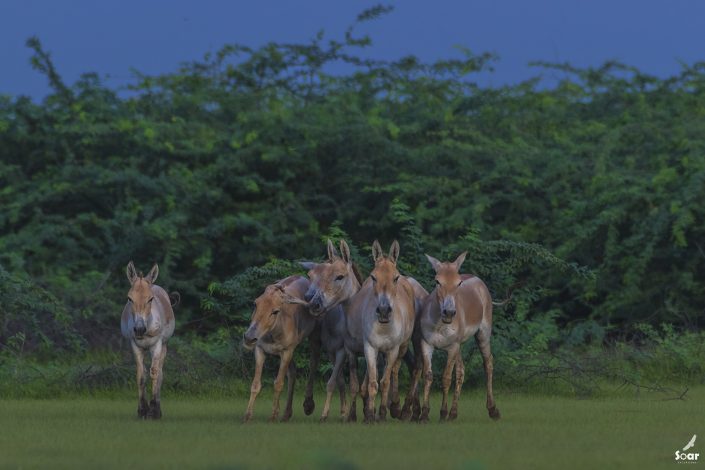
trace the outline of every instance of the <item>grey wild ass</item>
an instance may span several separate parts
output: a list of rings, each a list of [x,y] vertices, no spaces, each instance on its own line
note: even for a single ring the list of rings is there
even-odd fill
[[[326,388],[327,393],[320,421],[326,421],[329,414],[332,397],[337,384],[340,395],[341,415],[346,414],[345,383],[341,370],[346,356],[345,346],[346,320],[343,309],[340,304],[359,290],[361,282],[359,272],[351,260],[349,247],[343,239],[340,243],[342,257],[337,251],[330,240],[328,240],[328,259],[325,263],[301,262],[302,266],[306,269],[312,282],[304,297],[304,303],[314,315],[320,316],[321,331],[320,338],[322,348],[326,351],[333,366]],[[324,291],[319,288],[325,286]]]
[[[159,419],[162,415],[160,404],[160,391],[163,379],[163,367],[167,351],[167,342],[173,334],[175,326],[174,313],[167,292],[162,288],[154,284],[158,276],[159,270],[156,263],[146,277],[138,274],[131,260],[125,269],[131,287],[127,295],[128,300],[123,310],[121,320],[121,327],[122,335],[129,340],[136,361],[138,392],[138,417],[142,418]],[[144,361],[145,351],[150,351],[151,357],[150,376],[152,380],[152,398],[148,406],[146,398],[146,383]]]
[[[493,419],[500,419],[500,413],[494,401],[492,386],[493,378],[493,360],[490,347],[490,341],[492,329],[492,301],[490,293],[483,281],[475,276],[458,274],[467,253],[463,253],[453,262],[442,262],[430,256],[426,255],[436,274],[435,278],[436,286],[423,304],[417,323],[420,334],[417,367],[423,361],[424,393],[420,421],[428,422],[430,389],[432,382],[431,358],[435,348],[447,351],[447,361],[442,378],[443,395],[440,416],[441,420],[456,419],[458,402],[464,378],[464,365],[460,350],[463,343],[473,335],[482,355],[486,378],[487,408],[489,416]],[[418,369],[412,378],[411,387],[404,406],[404,417],[408,417],[408,408],[416,398],[419,376]],[[447,408],[447,400],[454,366],[456,383],[450,413]]]
[[[251,387],[250,399],[243,419],[244,423],[251,419],[256,398],[261,389],[261,377],[266,354],[278,355],[280,359],[280,367],[274,383],[274,397],[270,421],[276,421],[279,413],[279,397],[283,388],[284,378],[288,374],[288,387],[287,402],[282,421],[288,421],[292,414],[292,405],[294,388],[296,377],[296,368],[292,360],[294,350],[316,327],[316,318],[299,302],[309,287],[309,281],[303,276],[291,276],[266,287],[265,292],[255,300],[255,306],[250,325],[244,336],[244,346],[250,349],[254,348],[255,360],[255,372]]]

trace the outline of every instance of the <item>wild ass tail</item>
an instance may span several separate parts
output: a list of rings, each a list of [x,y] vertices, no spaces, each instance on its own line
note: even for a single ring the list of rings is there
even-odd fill
[[[507,304],[511,302],[514,290],[524,285],[526,281],[519,281],[508,288],[506,293],[506,297],[503,301],[499,302],[492,301],[493,306],[498,307],[503,307],[507,305]]]
[[[172,308],[176,307],[180,303],[181,299],[180,293],[176,291],[172,291],[174,292],[168,293]]]

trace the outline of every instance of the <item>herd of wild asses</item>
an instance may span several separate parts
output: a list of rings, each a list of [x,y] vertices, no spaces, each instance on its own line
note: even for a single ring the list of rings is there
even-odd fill
[[[363,281],[344,240],[340,242],[339,251],[329,239],[327,246],[327,260],[321,263],[303,262],[308,276],[291,276],[267,286],[256,300],[251,322],[243,338],[245,347],[255,351],[255,371],[244,421],[252,419],[255,400],[261,389],[261,377],[266,354],[279,355],[280,365],[275,381],[271,421],[279,420],[279,399],[286,375],[288,379],[287,401],[281,421],[291,418],[296,369],[292,358],[296,347],[308,337],[311,353],[311,368],[305,394],[304,411],[308,415],[314,411],[313,384],[322,350],[332,362],[332,372],[326,386],[326,397],[320,420],[325,421],[328,416],[334,391],[339,390],[341,417],[347,421],[356,421],[356,403],[358,391],[363,400],[365,424],[386,419],[387,409],[393,418],[426,422],[429,418],[429,397],[432,380],[432,356],[435,348],[447,351],[447,360],[442,377],[441,420],[454,420],[458,413],[458,401],[464,379],[464,366],[460,346],[473,335],[482,355],[486,379],[487,410],[491,418],[499,420],[500,414],[493,397],[493,361],[490,345],[493,301],[485,283],[476,276],[459,273],[467,253],[462,253],[452,262],[444,262],[426,255],[435,273],[435,285],[431,293],[412,277],[401,275],[397,268],[400,246],[395,240],[386,255],[376,240],[372,246],[374,269]],[[168,340],[173,335],[175,324],[174,312],[167,292],[155,283],[159,270],[156,264],[146,276],[138,273],[131,261],[127,267],[127,276],[131,285],[121,321],[122,334],[129,340],[136,361],[139,418],[157,419],[161,418],[160,393]],[[402,407],[400,403],[398,372],[406,357],[411,373],[411,383]],[[151,356],[150,376],[152,383],[152,399],[147,403],[144,355],[148,350]],[[363,382],[359,384],[357,367],[360,354],[364,356],[367,366]],[[349,397],[347,397],[343,369],[346,358],[349,370]],[[448,411],[448,396],[455,369],[455,387],[451,406]],[[384,359],[382,377],[378,378],[378,360],[381,354]],[[418,384],[423,377],[423,399],[419,399]],[[379,407],[375,407],[378,391],[381,396]],[[408,354],[410,344],[415,354]]]

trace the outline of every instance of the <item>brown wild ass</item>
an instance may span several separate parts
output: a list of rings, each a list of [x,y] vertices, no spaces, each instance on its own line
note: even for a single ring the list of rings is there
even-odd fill
[[[123,310],[121,320],[121,327],[122,335],[129,340],[136,362],[138,393],[138,417],[143,418],[158,419],[162,416],[160,404],[160,391],[163,379],[163,367],[167,351],[167,342],[173,334],[175,326],[175,319],[171,303],[167,292],[162,288],[154,284],[158,276],[159,270],[156,263],[146,277],[138,275],[132,261],[127,264],[126,273],[131,286],[127,295],[128,300]],[[151,356],[150,376],[152,380],[152,398],[148,406],[146,398],[146,385],[144,361],[144,355],[147,350]]]
[[[464,364],[460,350],[463,343],[473,335],[483,358],[486,379],[488,415],[493,419],[500,419],[500,413],[495,404],[492,388],[493,376],[493,360],[490,347],[490,340],[492,329],[492,301],[490,293],[483,281],[474,276],[458,274],[466,255],[465,251],[453,263],[442,262],[430,256],[426,255],[436,273],[435,280],[436,286],[423,304],[417,323],[420,350],[417,354],[417,370],[422,360],[424,383],[423,405],[420,418],[422,422],[428,422],[429,406],[429,394],[433,376],[431,368],[431,361],[434,348],[446,350],[448,354],[447,361],[442,378],[443,395],[440,416],[441,420],[457,418],[458,401],[464,378]],[[404,404],[404,418],[409,416],[408,408],[417,398],[417,386],[419,375],[418,371],[413,375],[411,387]],[[452,405],[448,414],[447,401],[454,366],[456,382]]]
[[[378,241],[374,241],[373,248],[374,269],[357,293],[343,304],[346,317],[346,330],[345,345],[350,368],[351,412],[354,410],[358,388],[356,356],[363,352],[367,363],[366,378],[363,384],[367,397],[365,409],[365,422],[370,423],[375,420],[375,402],[377,393],[381,388],[381,400],[378,416],[379,420],[385,420],[386,416],[392,373],[398,373],[401,357],[405,354],[414,325],[414,291],[412,285],[396,270],[396,263],[399,253],[399,243],[394,241],[388,255],[384,255]],[[380,352],[385,354],[386,363],[381,382],[378,380],[377,357]],[[398,397],[392,397],[392,401],[398,403]]]
[[[379,242],[375,241],[372,248],[375,265],[370,275],[356,296],[352,298],[349,307],[346,311],[347,319],[348,335],[357,340],[361,339],[367,365],[367,380],[368,394],[364,420],[371,423],[374,419],[375,399],[381,384],[381,400],[378,417],[383,421],[386,417],[386,410],[391,380],[392,371],[398,372],[401,359],[405,353],[413,330],[415,318],[415,302],[414,289],[407,279],[401,276],[395,265],[399,255],[399,245],[397,241],[393,242],[388,255],[384,255]],[[386,365],[380,384],[377,379],[377,357],[379,352],[385,353]]]
[[[270,421],[276,421],[279,413],[279,398],[284,382],[284,376],[288,374],[288,387],[287,402],[282,421],[288,421],[292,414],[292,405],[294,388],[296,377],[296,368],[292,360],[294,351],[304,338],[308,337],[316,326],[316,318],[309,313],[308,309],[299,303],[309,286],[309,281],[303,276],[291,276],[266,287],[265,292],[255,300],[255,306],[250,325],[244,336],[244,346],[250,349],[254,348],[255,358],[255,372],[251,387],[250,399],[243,419],[244,423],[251,419],[256,398],[261,389],[261,377],[266,354],[278,355],[280,359],[280,367],[274,383],[274,397]]]
[[[350,388],[353,399],[346,414],[347,421],[356,421],[356,407],[355,398],[359,389],[356,368],[358,355],[364,354],[364,342],[362,336],[354,337],[348,334],[348,326],[352,317],[359,318],[357,314],[350,314],[350,307],[360,300],[353,301],[354,297],[360,292],[361,287],[359,274],[351,258],[349,247],[345,241],[341,239],[340,246],[342,256],[338,254],[330,239],[328,245],[328,261],[324,263],[301,263],[309,270],[308,275],[311,280],[311,285],[305,297],[311,310],[315,312],[321,312],[342,306],[345,313],[345,325],[337,324],[337,331],[345,333],[345,347],[350,367]],[[399,405],[397,376],[400,364],[398,360],[390,369],[392,384],[391,411],[393,417],[397,417],[401,414]],[[413,278],[403,278],[412,284],[414,292],[419,291],[419,299],[426,295],[425,291]],[[334,368],[334,374],[342,368],[343,359],[338,352]],[[327,399],[329,403],[333,388],[333,379],[336,375],[332,375],[328,385],[329,394]],[[379,411],[383,417],[386,413],[386,399]],[[364,381],[362,391],[363,396],[367,395],[367,380]],[[381,249],[376,242],[377,253],[381,254]],[[371,285],[372,281],[368,279],[367,283]],[[396,251],[398,256],[398,243]]]

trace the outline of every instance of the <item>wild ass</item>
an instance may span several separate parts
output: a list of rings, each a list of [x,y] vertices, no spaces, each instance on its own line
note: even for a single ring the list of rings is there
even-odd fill
[[[398,372],[398,360],[404,353],[413,328],[414,316],[414,291],[406,279],[400,276],[395,267],[400,248],[396,241],[392,246],[389,256],[384,256],[379,244],[376,240],[373,246],[373,256],[376,267],[361,288],[355,277],[348,274],[353,271],[348,245],[341,241],[342,257],[335,260],[340,272],[319,266],[308,274],[321,283],[310,290],[306,297],[314,308],[324,309],[335,304],[342,304],[346,320],[345,347],[350,369],[350,380],[351,402],[348,419],[355,420],[355,405],[358,388],[356,355],[364,354],[367,362],[367,376],[363,386],[368,396],[365,412],[365,422],[374,421],[375,400],[380,384],[377,379],[377,356],[380,351],[386,354],[386,365],[381,383],[381,401],[378,418],[385,419],[392,372]],[[329,243],[329,254],[335,249]]]
[[[417,400],[417,387],[419,376],[420,362],[423,362],[424,392],[420,419],[423,423],[428,421],[429,407],[429,397],[433,376],[431,368],[431,361],[434,348],[442,349],[448,352],[447,362],[442,378],[443,395],[440,416],[441,420],[457,418],[458,401],[464,378],[464,364],[460,350],[463,343],[473,335],[483,358],[486,379],[487,397],[486,404],[489,416],[493,419],[500,419],[500,413],[495,404],[492,388],[493,376],[493,360],[490,347],[490,340],[492,329],[492,301],[490,293],[483,281],[474,276],[459,274],[459,270],[466,257],[466,252],[460,255],[453,263],[442,262],[430,256],[426,255],[436,273],[435,280],[436,286],[423,304],[417,323],[420,352],[417,352],[417,372],[414,373],[410,390],[405,401],[403,417],[408,417],[411,404]],[[450,414],[447,408],[447,399],[454,365],[456,382]]]
[[[330,240],[328,240],[328,260],[322,264],[307,261],[300,263],[308,272],[311,283],[305,295],[303,304],[309,308],[313,315],[320,317],[321,332],[320,339],[322,348],[327,352],[333,366],[326,388],[327,393],[320,421],[326,421],[329,414],[332,397],[337,384],[340,394],[341,416],[346,415],[345,382],[341,370],[346,356],[345,345],[346,319],[343,309],[340,304],[359,290],[361,282],[359,272],[351,260],[349,247],[345,241],[341,240],[340,245],[342,256],[338,253]],[[326,290],[321,290],[320,286],[325,286]]]
[[[167,292],[159,286],[154,284],[159,274],[158,264],[154,264],[148,275],[144,277],[136,272],[133,262],[127,264],[126,273],[131,286],[127,295],[128,300],[123,310],[121,320],[121,327],[122,335],[129,340],[136,362],[136,372],[138,388],[138,408],[137,413],[139,418],[159,419],[162,415],[160,404],[160,391],[163,379],[163,367],[167,351],[167,342],[173,334],[175,326],[174,313]],[[146,385],[144,361],[144,355],[147,350],[151,355],[150,376],[152,380],[152,398],[148,406],[146,399]]]
[[[280,359],[280,367],[274,383],[274,397],[270,421],[276,421],[279,413],[279,397],[283,387],[284,376],[288,374],[288,387],[287,402],[282,421],[287,421],[291,418],[294,386],[296,378],[296,368],[292,360],[294,351],[304,338],[308,337],[316,326],[316,318],[310,314],[307,308],[299,303],[309,286],[309,281],[303,276],[291,276],[266,287],[264,293],[255,300],[255,306],[250,325],[244,336],[244,345],[255,352],[255,372],[251,387],[250,399],[243,419],[244,423],[251,419],[255,402],[261,388],[261,377],[266,354],[278,355]]]

